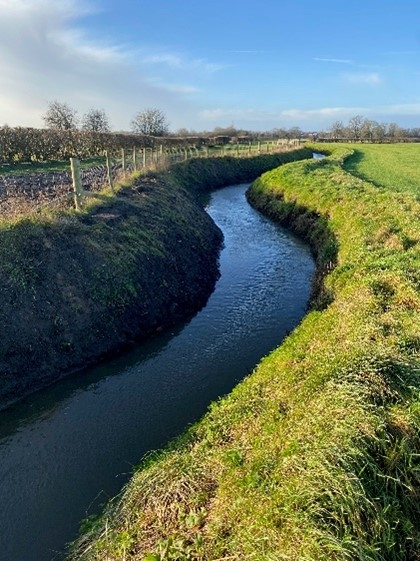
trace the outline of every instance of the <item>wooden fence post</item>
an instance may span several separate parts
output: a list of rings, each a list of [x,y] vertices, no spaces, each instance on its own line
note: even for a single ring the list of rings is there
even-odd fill
[[[109,153],[110,152],[106,151],[106,161],[107,171],[108,181],[111,189],[113,193],[114,191],[114,186],[112,177],[111,162],[110,158]]]
[[[136,148],[134,145],[133,150],[133,157],[132,155],[133,161],[133,167],[134,171],[137,171],[137,155]]]
[[[123,148],[121,149],[122,167],[123,172],[125,175],[126,169],[126,164],[125,149]]]
[[[75,207],[78,212],[81,208],[83,191],[82,184],[80,161],[76,158],[70,158],[70,163],[72,176],[72,180],[74,192]]]
[[[143,168],[147,167],[146,166],[146,149],[144,146],[142,150],[143,154]]]

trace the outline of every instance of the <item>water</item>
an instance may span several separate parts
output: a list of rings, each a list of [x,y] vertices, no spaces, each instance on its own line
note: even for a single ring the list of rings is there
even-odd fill
[[[224,232],[225,246],[220,256],[221,277],[206,307],[189,322],[140,346],[132,352],[70,378],[30,397],[11,409],[0,414],[0,559],[7,561],[48,561],[61,559],[66,542],[76,537],[80,519],[97,511],[108,498],[116,494],[144,454],[163,445],[204,413],[209,403],[227,392],[257,365],[260,358],[277,346],[305,313],[314,265],[308,248],[297,239],[259,214],[245,202],[245,184],[214,192],[207,210]]]

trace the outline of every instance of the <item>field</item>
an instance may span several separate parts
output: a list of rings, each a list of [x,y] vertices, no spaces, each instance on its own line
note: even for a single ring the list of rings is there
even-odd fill
[[[355,154],[348,158],[345,163],[344,167],[347,171],[380,187],[386,187],[395,191],[410,192],[420,196],[420,144],[386,144],[385,145],[373,144],[358,145],[354,147]]]

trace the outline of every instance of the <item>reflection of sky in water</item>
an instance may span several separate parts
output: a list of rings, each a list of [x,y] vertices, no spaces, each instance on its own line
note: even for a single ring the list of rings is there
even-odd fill
[[[221,276],[206,307],[190,321],[126,354],[103,365],[62,381],[51,388],[29,398],[8,412],[0,413],[0,548],[5,559],[31,561],[49,561],[52,549],[62,549],[64,542],[74,537],[81,518],[91,511],[88,506],[118,492],[130,470],[148,450],[159,447],[201,416],[210,402],[226,392],[255,366],[259,359],[273,349],[296,324],[305,311],[313,265],[308,249],[294,238],[255,212],[245,201],[243,185],[216,191],[207,210],[225,233],[225,246],[220,258]]]

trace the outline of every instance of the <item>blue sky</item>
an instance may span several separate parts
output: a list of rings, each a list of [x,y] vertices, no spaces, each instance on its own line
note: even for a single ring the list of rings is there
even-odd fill
[[[229,126],[261,131],[297,126],[306,131],[325,130],[338,119],[346,123],[355,114],[384,123],[396,122],[403,127],[420,127],[420,2],[416,0],[355,0],[351,2],[294,0],[0,0],[0,125],[43,127],[42,116],[51,100],[63,101],[75,108],[81,116],[91,108],[105,109],[114,130],[129,130],[131,120],[136,112],[152,107],[161,109],[166,114],[172,132],[182,128],[200,131]]]

